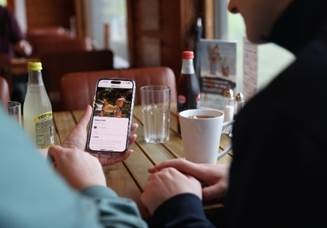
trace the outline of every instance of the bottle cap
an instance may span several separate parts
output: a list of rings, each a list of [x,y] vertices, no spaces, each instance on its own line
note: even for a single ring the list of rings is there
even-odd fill
[[[28,71],[41,71],[42,69],[42,63],[40,62],[28,62]]]
[[[193,59],[194,57],[194,52],[192,51],[183,51],[183,56],[182,54],[183,59]]]

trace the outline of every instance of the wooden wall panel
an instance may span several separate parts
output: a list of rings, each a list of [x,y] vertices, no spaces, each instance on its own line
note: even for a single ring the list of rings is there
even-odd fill
[[[85,1],[78,0],[74,0],[75,10],[76,29],[77,37],[81,38],[86,37],[87,33],[88,34],[87,30],[86,11]]]
[[[136,1],[130,0],[129,3],[132,9],[131,19],[129,24],[132,28],[133,34],[130,33],[134,48],[133,52],[134,56],[133,66],[141,67],[144,66],[160,66],[161,60],[161,35],[160,0],[144,0]]]
[[[198,5],[199,1],[197,0],[181,0],[181,43],[182,49],[185,49],[194,50],[195,29],[196,22],[200,12],[200,8]]]
[[[162,44],[162,51],[161,49],[162,60],[161,65],[170,67],[175,73],[176,77],[178,77],[180,73],[181,61],[181,53],[182,49],[181,44],[182,40],[181,33],[181,6],[180,1],[167,1],[163,0],[161,3],[161,10],[162,20],[161,18],[162,25],[161,32],[163,37]]]
[[[26,0],[26,9],[27,23],[28,29],[44,27],[62,26],[63,27],[69,28],[70,23],[70,17],[74,15],[74,0]]]
[[[142,53],[142,55],[138,54],[140,55],[137,56],[139,61],[138,62],[139,65],[148,66],[159,66],[161,61],[161,49],[160,40],[156,38],[154,38],[143,36],[145,37],[140,38],[137,47],[141,48],[142,50],[138,49],[137,53]]]
[[[181,61],[181,54],[182,50],[194,50],[194,28],[197,17],[202,14],[203,4],[203,0],[128,0],[129,30],[129,41],[132,66],[140,67],[149,66],[167,66],[173,69],[177,77],[180,73]]]
[[[205,38],[212,39],[214,38],[214,0],[205,0],[204,3],[204,24]]]
[[[142,31],[154,31],[152,30],[158,31],[160,28],[160,17],[159,19],[160,14],[160,10],[159,1],[157,0],[142,0],[144,1],[140,1],[140,3],[136,5],[136,11],[138,11],[137,18],[136,18],[140,24],[138,25]]]

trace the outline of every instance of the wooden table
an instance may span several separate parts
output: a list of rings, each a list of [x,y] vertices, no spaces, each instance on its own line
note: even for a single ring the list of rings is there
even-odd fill
[[[148,169],[154,165],[167,160],[182,157],[184,156],[183,147],[180,135],[177,132],[177,122],[178,118],[175,113],[171,113],[171,123],[170,138],[169,142],[162,144],[149,144],[145,143],[143,135],[142,113],[140,107],[136,106],[134,112],[133,121],[139,124],[140,126],[137,131],[138,137],[137,141],[132,147],[134,151],[129,158],[125,161],[105,169],[105,173],[108,185],[121,196],[130,198],[136,201],[144,215],[144,209],[140,203],[140,195],[147,180],[148,176]],[[56,129],[55,141],[58,145],[63,141],[71,130],[76,124],[82,115],[83,111],[76,111],[72,112],[55,112],[54,115],[55,130]],[[219,159],[217,163],[230,163],[231,159],[231,154],[227,154]],[[230,144],[228,136],[222,136],[221,143],[222,148]],[[217,207],[217,204],[212,204],[207,206],[207,209]]]

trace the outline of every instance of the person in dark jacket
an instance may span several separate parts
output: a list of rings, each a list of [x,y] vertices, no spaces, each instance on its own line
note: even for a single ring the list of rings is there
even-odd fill
[[[4,74],[12,80],[12,91],[11,98],[22,103],[23,103],[27,85],[27,74],[15,75],[18,77],[12,77],[8,74],[8,70],[7,68],[10,62],[12,57],[29,57],[32,53],[32,47],[28,41],[26,40],[16,19],[13,13],[5,7],[0,6],[0,73]]]
[[[212,226],[203,213],[200,198],[209,199],[225,196],[226,222],[227,227],[327,227],[327,221],[324,208],[327,204],[327,188],[325,182],[327,175],[326,161],[327,135],[327,23],[326,4],[324,0],[230,0],[229,11],[242,14],[246,25],[248,39],[256,43],[273,42],[291,51],[296,56],[296,60],[248,103],[238,115],[233,130],[233,160],[228,173],[226,167],[212,165],[196,164],[183,160],[168,161],[152,169],[148,183],[142,196],[142,200],[153,215],[149,224],[158,227],[208,227]],[[199,194],[199,181],[204,182],[206,185]]]
[[[30,44],[26,40],[24,37],[17,21],[13,14],[9,11],[6,7],[0,6],[0,54],[6,54],[10,56],[14,54],[15,53],[21,56],[28,56],[32,53],[32,48]]]

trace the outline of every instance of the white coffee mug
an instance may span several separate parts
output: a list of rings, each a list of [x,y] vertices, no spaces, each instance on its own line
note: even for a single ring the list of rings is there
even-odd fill
[[[221,154],[225,154],[226,150],[230,150],[230,147],[219,153],[219,145],[222,132],[223,128],[227,126],[231,125],[232,122],[224,123],[224,114],[222,111],[214,109],[192,109],[190,110],[186,110],[179,113],[179,117],[181,129],[182,138],[184,149],[185,158],[190,161],[198,163],[208,163],[215,164],[220,153]]]

